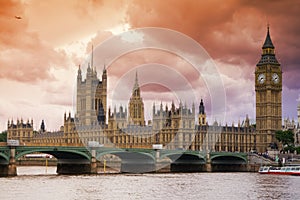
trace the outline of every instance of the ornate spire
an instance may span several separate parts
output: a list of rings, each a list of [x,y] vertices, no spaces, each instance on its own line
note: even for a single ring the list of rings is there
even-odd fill
[[[81,67],[79,64],[78,69],[77,80],[80,81],[82,81],[82,75],[81,71]]]
[[[81,76],[81,67],[79,63],[78,70],[78,76]]]
[[[205,114],[205,109],[203,101],[203,100],[202,98],[199,106],[199,114]]]
[[[269,64],[278,66],[280,65],[275,56],[275,52],[274,50],[275,48],[272,42],[270,35],[269,29],[269,25],[268,24],[267,31],[267,35],[264,43],[262,47],[262,52],[263,50],[260,61],[258,62],[257,66],[266,65],[264,64]]]
[[[137,72],[136,71],[135,85],[134,83],[133,92],[129,102],[129,123],[131,124],[143,126],[145,125],[144,114],[144,104],[142,99],[140,95],[140,88],[139,88]]]
[[[264,43],[262,48],[264,49],[267,48],[274,48],[274,46],[271,39],[269,31],[269,25],[268,23],[267,30],[267,35]]]
[[[172,99],[171,110],[173,112],[175,112],[175,108],[176,110],[174,102]]]
[[[195,105],[193,101],[192,106],[192,113],[194,116],[195,112]]]
[[[45,127],[44,120],[42,120],[40,128],[41,132],[45,132]]]
[[[88,62],[88,66],[87,71],[89,74],[91,71],[90,62]]]
[[[106,73],[106,66],[104,61],[103,72],[104,73]]]
[[[138,79],[137,70],[136,72],[135,83],[133,89],[133,91],[135,91],[139,89]]]

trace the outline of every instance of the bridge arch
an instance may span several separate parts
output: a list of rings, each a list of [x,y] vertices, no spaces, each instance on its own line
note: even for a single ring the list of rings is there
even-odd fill
[[[211,163],[214,164],[247,164],[247,158],[242,155],[215,155],[211,157]]]
[[[139,151],[139,152],[132,150],[115,149],[116,150],[101,150],[97,153],[96,157],[98,161],[102,156],[110,154],[114,155],[121,159],[121,167],[120,171],[122,172],[133,173],[142,173],[151,172],[155,171],[155,157],[151,153]]]
[[[205,157],[199,154],[200,153],[190,152],[175,152],[171,153],[172,152],[164,154],[161,157],[161,159],[167,158],[171,159],[170,167],[170,171],[173,172],[196,172],[205,171],[205,167],[206,161]]]
[[[159,158],[163,159],[167,157],[171,159],[172,162],[174,162],[179,159],[179,160],[181,159],[185,159],[199,161],[203,162],[205,165],[206,159],[203,155],[187,152],[179,153],[173,152],[175,153],[168,153],[164,154]]]
[[[85,147],[72,147],[62,146],[48,147],[40,146],[42,147],[28,146],[18,146],[20,147],[16,147],[16,157],[15,155],[16,160],[25,155],[37,152],[42,153],[46,153],[52,155],[56,158],[57,158],[57,173],[60,174],[84,174],[95,173],[97,169],[96,163],[93,163],[91,154],[87,148]]]
[[[36,148],[34,149],[21,151],[16,155],[16,159],[18,159],[23,156],[28,154],[37,153],[35,152],[46,153],[52,155],[59,160],[60,159],[83,159],[90,160],[91,158],[91,156],[84,152],[80,151],[63,149],[49,148],[50,149],[44,148]]]
[[[221,152],[213,152],[210,154],[211,166],[211,171],[226,172],[232,172],[243,171],[247,171],[247,154],[243,153],[222,152]]]
[[[118,150],[114,150],[108,151],[97,153],[97,157],[96,158],[98,159],[103,156],[109,154],[111,154],[117,156],[121,159],[131,159],[136,158],[134,159],[141,158],[141,159],[143,158],[155,161],[155,157],[151,154],[144,152],[136,152],[120,150],[120,149]]]
[[[9,155],[6,154],[2,152],[0,152],[0,165],[3,164],[8,164],[9,162]]]

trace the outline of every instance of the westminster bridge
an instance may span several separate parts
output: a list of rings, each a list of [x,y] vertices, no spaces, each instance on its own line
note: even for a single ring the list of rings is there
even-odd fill
[[[207,152],[184,150],[173,150],[161,149],[157,150],[153,149],[139,149],[133,148],[123,149],[119,148],[97,147],[90,148],[82,146],[77,147],[69,146],[0,146],[0,176],[13,176],[17,175],[16,164],[19,159],[26,155],[34,153],[44,153],[52,155],[57,159],[57,174],[97,174],[97,163],[104,155],[113,155],[121,159],[121,163],[120,172],[129,173],[135,173],[158,172],[164,168],[168,168],[170,172],[203,172],[226,171],[249,171],[248,158],[247,153],[227,152]]]

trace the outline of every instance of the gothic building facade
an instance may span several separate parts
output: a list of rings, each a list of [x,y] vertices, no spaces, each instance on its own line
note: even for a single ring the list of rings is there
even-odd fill
[[[19,140],[19,143],[22,145],[26,144],[32,141],[33,135],[34,137],[33,124],[33,120],[25,122],[24,123],[23,119],[20,120],[18,119],[15,124],[13,120],[7,122],[7,140]]]
[[[144,112],[144,104],[142,98],[141,99],[140,88],[138,82],[138,76],[136,71],[135,85],[134,83],[134,85],[131,97],[129,103],[129,118],[128,120],[130,124],[139,125],[139,126],[143,126],[145,125]]]
[[[82,80],[82,74],[80,66],[79,66],[77,78],[77,87],[76,110],[76,123],[80,126],[88,126],[100,124],[104,125],[106,120],[107,94],[107,78],[106,69],[104,68],[101,82],[98,78],[96,68],[92,67],[88,64],[86,75],[86,79]]]
[[[93,141],[108,147],[131,148],[152,148],[152,144],[162,144],[165,149],[187,149],[203,151],[231,151],[248,152],[255,149],[259,152],[265,152],[271,143],[276,142],[275,137],[275,131],[282,129],[281,120],[281,107],[282,73],[280,65],[275,56],[275,49],[270,36],[268,28],[266,39],[262,47],[262,53],[261,58],[256,66],[255,73],[256,111],[256,125],[251,125],[248,116],[240,123],[228,125],[215,122],[209,125],[206,118],[205,103],[202,98],[197,109],[194,104],[189,108],[178,101],[177,106],[173,101],[170,106],[161,104],[157,107],[153,104],[152,118],[151,122],[145,123],[144,112],[144,105],[138,79],[137,72],[131,96],[128,103],[128,108],[121,105],[117,111],[117,107],[107,109],[107,70],[104,68],[101,81],[98,77],[96,70],[93,66],[88,65],[86,73],[86,77],[83,81],[81,70],[79,66],[77,77],[77,88],[76,113],[74,117],[65,114],[64,119],[64,123],[59,133],[51,135],[40,134],[32,138],[33,143],[43,143],[48,144],[54,142],[58,144],[75,145],[88,145],[89,141]],[[300,119],[300,104],[298,110],[298,122]]]
[[[120,106],[118,112],[115,106],[112,112],[109,107],[107,117],[108,123],[103,125],[96,115],[92,118],[94,122],[89,125],[86,123],[79,123],[78,112],[73,119],[70,114],[64,116],[64,125],[59,132],[55,133],[52,138],[50,134],[40,134],[32,139],[34,143],[42,144],[43,143],[47,144],[52,143],[66,145],[88,145],[89,141],[94,141],[107,147],[130,148],[152,148],[152,144],[162,144],[165,149],[186,149],[204,151],[240,151],[245,152],[255,148],[255,139],[254,128],[250,125],[248,116],[243,124],[224,126],[215,122],[211,125],[207,123],[204,103],[202,99],[199,105],[198,114],[196,114],[196,109],[194,103],[191,109],[179,102],[177,107],[173,101],[170,106],[161,104],[158,109],[153,103],[152,121],[145,125],[144,112],[144,106],[138,81],[137,74],[133,88],[131,97],[128,104],[129,112],[126,107]],[[78,110],[83,113],[89,113],[85,109]],[[196,116],[199,122],[196,125]],[[88,99],[93,99],[93,97],[89,97]],[[80,101],[79,97],[76,101]],[[95,108],[94,113],[97,113]]]

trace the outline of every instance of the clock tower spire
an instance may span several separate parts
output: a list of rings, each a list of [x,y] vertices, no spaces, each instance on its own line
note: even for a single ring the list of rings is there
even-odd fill
[[[282,73],[280,64],[277,60],[275,56],[275,48],[272,42],[270,34],[269,25],[267,31],[267,35],[264,43],[262,47],[262,54],[260,59],[256,66],[255,75],[255,81],[256,103],[256,147],[259,152],[263,152],[269,147],[270,143],[275,142],[275,131],[282,129]]]
[[[140,88],[138,82],[138,76],[136,71],[136,74],[135,81],[131,97],[129,103],[129,123],[135,125],[143,126],[145,125],[144,112],[144,105],[143,100],[140,93]]]

